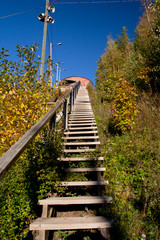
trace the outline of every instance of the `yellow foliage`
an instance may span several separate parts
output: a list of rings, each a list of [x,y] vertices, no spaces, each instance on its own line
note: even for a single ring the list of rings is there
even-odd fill
[[[50,96],[47,87],[43,86],[35,93],[34,91],[24,89],[12,89],[7,92],[0,97],[1,116],[0,121],[1,130],[0,131],[0,138],[2,142],[0,149],[0,155],[10,148],[19,138],[39,120],[49,109],[46,101]]]
[[[114,125],[114,126],[117,130],[124,131],[132,129],[134,124],[134,119],[138,112],[139,111],[135,108],[137,107],[136,100],[137,95],[134,87],[131,87],[129,83],[122,77],[119,81],[116,86],[116,90],[115,91],[113,104],[112,111],[113,111],[112,116],[112,121]]]

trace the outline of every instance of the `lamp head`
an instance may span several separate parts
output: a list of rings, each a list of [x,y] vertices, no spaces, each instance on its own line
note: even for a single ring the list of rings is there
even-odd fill
[[[56,21],[50,16],[47,17],[47,22],[50,23],[54,23]]]
[[[50,5],[48,9],[48,11],[54,13],[55,11],[55,7],[52,5]]]
[[[38,15],[38,19],[43,22],[45,21],[45,15],[46,14],[42,13]]]

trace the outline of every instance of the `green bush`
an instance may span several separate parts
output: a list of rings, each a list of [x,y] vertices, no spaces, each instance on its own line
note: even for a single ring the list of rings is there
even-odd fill
[[[160,134],[159,130],[160,122],[160,116],[159,109],[160,105],[159,96],[151,97],[142,94],[139,98],[138,107],[139,113],[136,118],[134,127],[130,132],[126,132],[121,135],[112,136],[107,132],[101,130],[108,127],[102,124],[107,123],[103,115],[99,115],[99,109],[104,108],[102,112],[106,112],[108,107],[106,103],[100,103],[98,99],[96,105],[96,98],[94,97],[93,105],[96,116],[98,128],[99,128],[101,145],[102,147],[101,151],[105,158],[104,166],[106,166],[105,179],[109,181],[109,185],[106,190],[106,194],[113,196],[113,203],[110,208],[107,208],[106,215],[114,219],[117,225],[118,239],[122,239],[126,240],[130,239],[134,240],[143,239],[151,240],[155,239],[156,240],[160,239],[160,233],[159,229],[160,219],[160,158],[159,149]],[[98,103],[99,108],[96,107]]]
[[[59,184],[62,172],[58,170],[61,169],[60,164],[57,159],[61,154],[61,133],[58,134],[49,132],[46,127],[41,133],[29,146],[25,151],[25,153],[21,156],[17,162],[8,172],[1,182],[0,203],[0,239],[6,240],[11,239],[33,239],[29,234],[29,224],[33,218],[41,214],[41,209],[38,205],[38,199],[44,198],[55,193],[62,190],[60,189]]]

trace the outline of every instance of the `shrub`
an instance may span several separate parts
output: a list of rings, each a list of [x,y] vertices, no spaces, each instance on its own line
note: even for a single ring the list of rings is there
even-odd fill
[[[160,233],[159,228],[160,220],[160,184],[159,186],[160,178],[159,174],[160,170],[159,139],[160,139],[159,127],[160,123],[160,116],[159,109],[160,105],[159,96],[148,96],[145,94],[141,94],[137,103],[137,108],[139,113],[135,118],[135,123],[132,130],[124,132],[120,135],[111,135],[101,130],[104,128],[103,115],[99,116],[99,110],[104,104],[97,101],[100,108],[95,107],[96,98],[94,98],[94,103],[93,105],[96,116],[98,115],[99,120],[97,126],[100,133],[101,149],[102,154],[105,158],[104,166],[106,166],[105,179],[110,181],[106,189],[106,194],[113,197],[113,202],[105,212],[105,215],[113,219],[117,226],[117,239],[121,239],[125,240],[130,239],[136,240],[143,239],[151,240],[155,239],[156,240],[160,239]]]
[[[58,192],[62,190],[59,186],[59,184],[63,174],[61,170],[60,163],[57,159],[61,154],[61,134],[50,133],[46,127],[41,133],[30,145],[16,163],[8,172],[1,182],[0,203],[0,239],[6,240],[11,239],[33,239],[29,234],[29,230],[28,226],[33,218],[41,214],[41,209],[38,205],[38,200],[46,197]]]
[[[116,88],[114,93],[114,97],[112,111],[113,111],[111,119],[112,124],[115,130],[122,132],[126,131],[127,130],[133,129],[134,121],[135,117],[138,112],[136,108],[136,99],[137,95],[135,91],[135,88],[130,86],[129,82],[128,82],[122,77],[121,77],[116,85]]]

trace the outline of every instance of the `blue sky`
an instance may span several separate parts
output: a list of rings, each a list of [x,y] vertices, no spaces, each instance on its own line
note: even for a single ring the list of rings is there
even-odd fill
[[[139,0],[123,0],[113,1],[91,0],[96,3],[81,3],[84,2],[92,2],[89,0],[59,0],[54,5],[56,9],[55,14],[50,14],[55,20],[55,24],[48,24],[48,35],[47,42],[46,57],[49,56],[49,43],[52,42],[54,44],[60,42],[64,45],[53,47],[53,62],[64,62],[61,68],[67,71],[62,71],[61,78],[72,76],[80,76],[88,78],[95,84],[95,71],[97,68],[97,62],[100,56],[104,53],[107,41],[107,36],[112,35],[114,39],[120,33],[123,26],[126,26],[130,39],[134,40],[134,32],[139,20],[139,18],[142,14],[142,8]],[[16,53],[15,53],[17,45],[30,45],[34,42],[39,44],[38,54],[41,55],[43,28],[43,23],[38,20],[37,16],[44,11],[45,5],[45,0],[29,0],[25,1],[19,0],[9,0],[1,2],[0,19],[0,49],[3,47],[9,50],[11,60],[15,60]],[[34,9],[33,11],[5,18],[1,17],[24,11],[29,9]],[[82,2],[78,4],[74,2]]]

